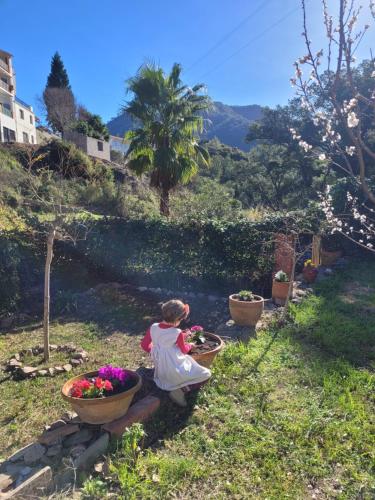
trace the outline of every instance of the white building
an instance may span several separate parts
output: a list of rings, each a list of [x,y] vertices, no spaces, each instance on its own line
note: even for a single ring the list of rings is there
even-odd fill
[[[37,140],[35,122],[35,115],[32,107],[28,105],[16,97],[16,80],[12,62],[12,54],[0,49],[0,142],[15,142],[36,144]]]

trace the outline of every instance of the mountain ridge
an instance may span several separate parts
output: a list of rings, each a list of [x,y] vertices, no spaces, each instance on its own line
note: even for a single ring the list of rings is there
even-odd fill
[[[228,105],[218,101],[214,101],[212,109],[205,114],[205,129],[201,137],[202,140],[208,140],[216,138],[224,144],[241,149],[244,151],[249,151],[251,147],[245,140],[248,129],[251,123],[258,120],[262,117],[262,107],[256,104],[246,105]],[[122,136],[133,127],[132,118],[125,112],[110,120],[107,125],[111,135]]]

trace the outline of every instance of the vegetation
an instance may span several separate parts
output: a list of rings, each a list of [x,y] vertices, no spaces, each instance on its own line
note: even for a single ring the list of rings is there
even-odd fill
[[[126,107],[126,111],[136,120],[139,128],[129,131],[126,137],[131,141],[127,155],[129,159],[129,168],[139,175],[149,172],[151,185],[160,191],[160,213],[165,216],[170,216],[169,196],[171,189],[175,188],[179,183],[186,183],[198,172],[200,164],[207,165],[209,160],[208,154],[205,148],[198,144],[196,136],[203,128],[203,120],[201,113],[209,107],[209,98],[201,93],[203,86],[198,84],[191,89],[182,83],[181,78],[182,67],[175,63],[170,74],[166,75],[161,68],[153,65],[145,65],[141,68],[136,76],[128,81],[128,91],[132,93],[132,99]]]
[[[46,87],[43,94],[43,98],[47,114],[47,121],[53,131],[63,133],[65,128],[74,120],[76,107],[75,100],[70,84],[67,72],[60,55],[56,52],[51,61],[51,69],[47,81]]]
[[[375,358],[373,331],[375,324],[371,316],[363,320],[363,311],[371,307],[375,298],[375,267],[373,262],[355,262],[350,268],[319,284],[316,295],[312,295],[300,305],[291,307],[292,321],[280,329],[275,326],[259,334],[247,344],[233,343],[227,346],[215,364],[213,379],[201,392],[196,400],[191,399],[189,408],[176,413],[167,408],[159,412],[159,419],[147,426],[146,432],[159,438],[158,446],[143,451],[131,465],[124,462],[127,455],[113,455],[112,483],[107,483],[107,492],[132,498],[283,498],[339,498],[345,500],[360,497],[368,500],[373,497],[375,485],[372,467],[374,456],[373,414],[375,409],[373,395],[375,380],[372,368]]]
[[[87,109],[82,106],[78,106],[78,118],[76,122],[72,124],[71,128],[74,130],[87,136],[108,141],[109,139],[109,132],[107,126],[103,122],[100,116],[90,113]]]

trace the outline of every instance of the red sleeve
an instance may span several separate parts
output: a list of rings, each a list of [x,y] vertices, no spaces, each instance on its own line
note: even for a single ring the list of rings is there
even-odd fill
[[[152,341],[151,337],[150,328],[149,328],[146,333],[146,334],[141,343],[141,348],[145,351],[149,353],[151,350],[152,345]]]
[[[178,337],[176,343],[176,344],[180,349],[183,354],[185,354],[189,353],[193,346],[192,344],[186,343],[185,342],[185,335],[187,335],[183,332],[181,332]]]

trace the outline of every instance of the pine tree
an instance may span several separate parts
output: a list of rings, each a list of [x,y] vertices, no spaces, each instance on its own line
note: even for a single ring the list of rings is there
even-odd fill
[[[56,52],[51,61],[51,69],[43,95],[43,97],[46,109],[47,121],[54,132],[60,132],[63,136],[64,130],[68,129],[76,118],[76,105],[74,96],[69,82],[69,78],[60,55]]]
[[[58,52],[56,52],[53,57],[51,63],[51,70],[47,80],[46,88],[66,88],[71,89],[67,72],[64,66],[64,64]]]

